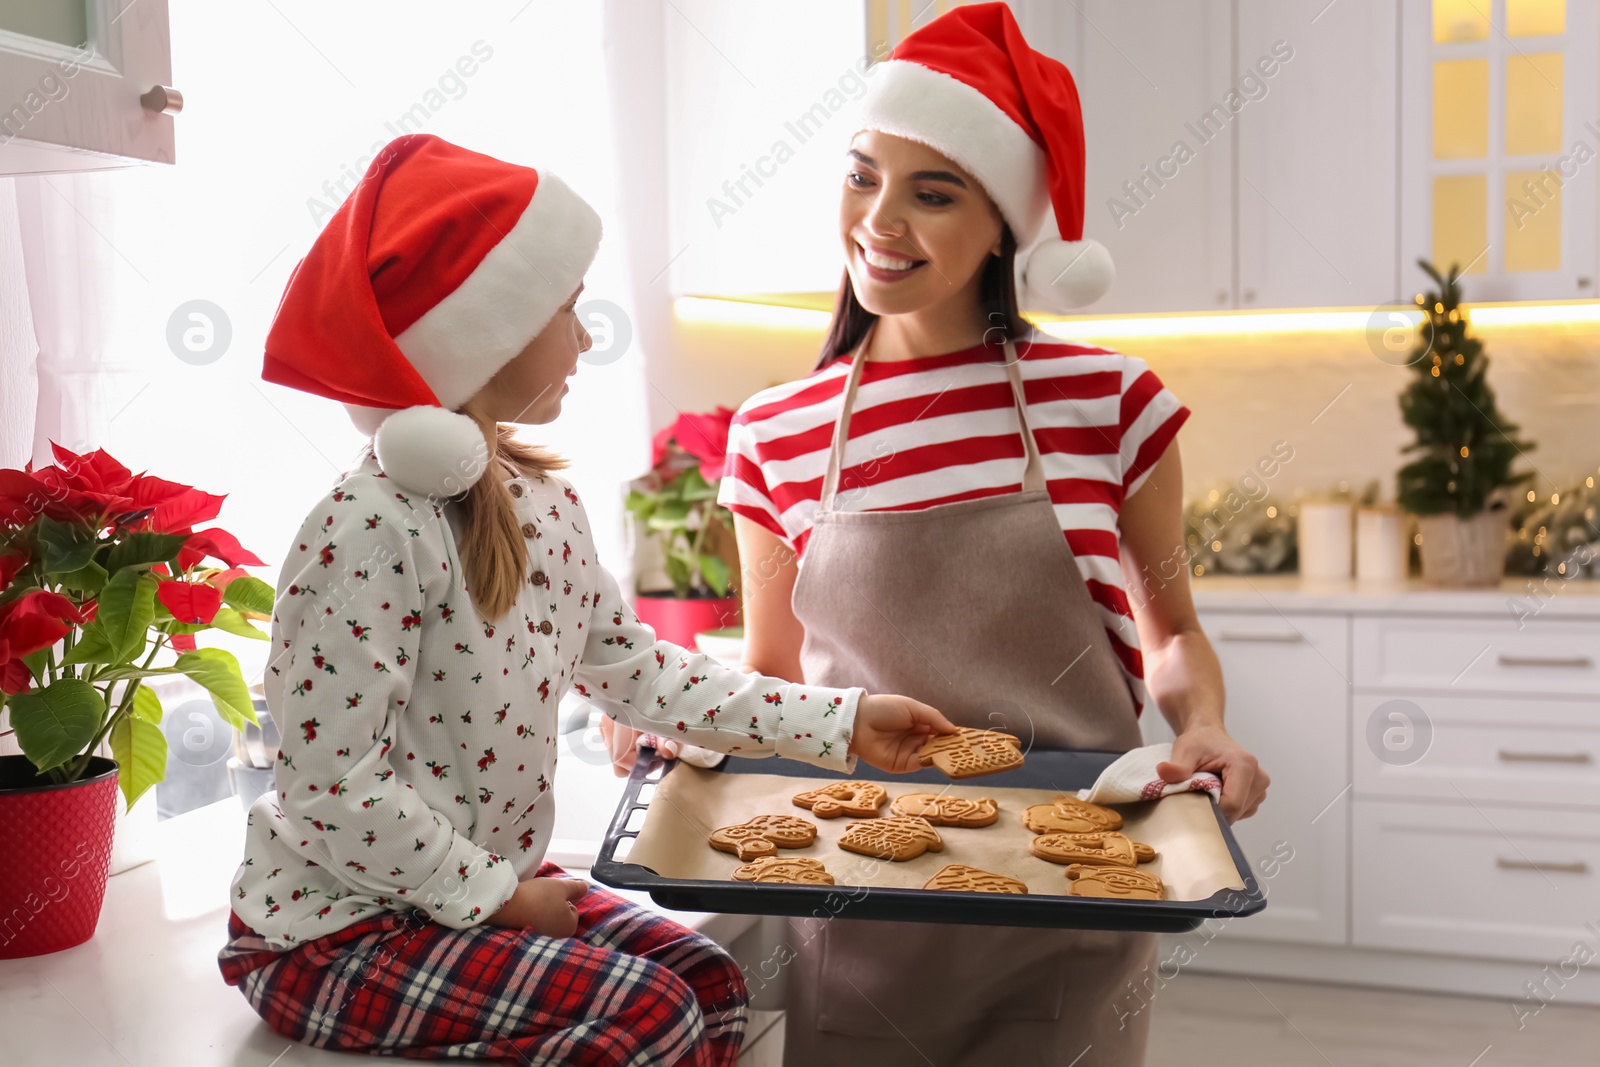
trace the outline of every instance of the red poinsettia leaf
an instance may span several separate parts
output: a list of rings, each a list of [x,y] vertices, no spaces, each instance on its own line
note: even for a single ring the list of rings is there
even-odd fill
[[[714,412],[702,414],[686,414],[680,417],[676,441],[679,446],[700,460],[712,462],[720,466],[726,450],[729,426],[735,411],[719,406]]]
[[[178,565],[185,570],[209,556],[219,559],[233,567],[245,565],[264,566],[264,561],[242,547],[232,534],[220,528],[209,528],[191,534],[178,555]]]
[[[37,487],[34,518],[40,513],[61,522],[84,522],[93,520],[107,511],[107,502],[93,494],[82,492],[71,485],[63,472],[54,467],[46,467],[32,474]],[[22,520],[28,522],[31,518]]]
[[[52,441],[51,446],[56,458],[57,467],[71,487],[90,494],[121,494],[132,478],[130,470],[101,449],[81,456]]]
[[[140,482],[140,492],[145,490],[144,481],[160,483],[149,488],[152,494],[166,493],[158,499],[142,501],[135,499],[136,506],[153,506],[154,510],[147,521],[148,528],[157,532],[170,533],[182,533],[191,530],[195,525],[216,518],[226,497],[148,477]],[[167,493],[165,487],[178,487],[177,493]]]
[[[25,663],[19,659],[0,659],[0,689],[9,695],[31,692],[32,676]]]
[[[17,659],[53,645],[68,633],[71,627],[60,619],[40,614],[19,614],[11,611],[0,624],[0,628],[8,647],[8,653],[12,659]]]
[[[160,575],[170,577],[172,573],[165,562],[158,562],[151,567],[152,571]]]
[[[247,572],[241,567],[233,567],[210,576],[205,581],[223,593],[230,582],[237,578],[246,576]]]
[[[29,562],[28,556],[24,553],[15,553],[6,555],[0,555],[0,590],[6,589],[15,577]]]
[[[10,604],[6,617],[37,616],[59,619],[80,624],[88,621],[79,606],[63,594],[46,590],[36,590],[26,594]]]
[[[187,624],[212,623],[222,602],[222,592],[210,584],[179,581],[165,581],[157,586],[156,594],[161,603],[170,611],[176,621]]]
[[[27,526],[41,513],[43,504],[47,498],[45,486],[31,473],[8,468],[0,470],[0,525],[19,528]]]
[[[652,447],[651,470],[658,470],[662,465],[663,461],[666,457],[669,444],[675,434],[677,427],[677,421],[657,432],[652,439]]]
[[[195,651],[197,647],[193,634],[173,634],[170,639],[170,648],[177,652],[186,652]]]

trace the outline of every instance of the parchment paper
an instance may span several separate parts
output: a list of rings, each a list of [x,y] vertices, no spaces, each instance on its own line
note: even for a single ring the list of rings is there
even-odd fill
[[[728,881],[741,860],[708,845],[710,832],[760,814],[792,814],[817,824],[818,839],[805,849],[779,849],[780,856],[805,856],[821,860],[838,885],[920,888],[944,865],[958,863],[1023,880],[1032,894],[1069,895],[1070,885],[1063,866],[1033,856],[1026,847],[1033,834],[1021,821],[1022,809],[1063,795],[1053,790],[984,787],[981,777],[947,785],[885,781],[890,800],[879,811],[883,816],[896,796],[917,792],[940,792],[969,797],[991,797],[1000,805],[1000,820],[984,828],[936,827],[944,842],[943,852],[928,852],[909,862],[886,861],[845,851],[836,844],[852,818],[821,819],[792,802],[793,795],[826,784],[824,779],[750,773],[722,773],[679,764],[653,787],[645,786],[648,810],[630,851],[618,860],[641,864],[666,877]],[[1206,793],[1192,792],[1134,804],[1112,805],[1125,818],[1122,833],[1157,849],[1157,859],[1139,867],[1161,878],[1166,887],[1165,901],[1202,900],[1223,889],[1243,887]]]

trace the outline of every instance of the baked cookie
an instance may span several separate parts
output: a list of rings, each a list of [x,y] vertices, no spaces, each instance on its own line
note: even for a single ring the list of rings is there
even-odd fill
[[[808,820],[792,815],[758,815],[739,824],[714,830],[708,842],[718,850],[734,854],[746,862],[775,855],[778,848],[802,848],[814,843],[818,828]]]
[[[891,805],[891,811],[898,815],[919,816],[936,826],[979,827],[991,825],[999,819],[999,808],[997,802],[991,798],[969,798],[944,794],[922,793],[908,793],[895,798]]]
[[[927,742],[917,753],[921,766],[936,766],[949,777],[959,779],[999,772],[1021,766],[1024,762],[1017,736],[999,731],[962,727],[957,733],[940,735]]]
[[[920,817],[893,815],[884,817],[857,821],[849,824],[839,842],[839,848],[860,854],[901,862],[913,859],[928,851],[940,852],[943,848],[943,840],[931,823]]]
[[[950,890],[1018,894],[1028,894],[1026,883],[1016,879],[960,864],[951,864],[942,868],[924,885],[923,889]]]
[[[1051,833],[1038,835],[1029,840],[1029,851],[1035,856],[1059,864],[1077,863],[1129,867],[1152,861],[1158,855],[1152,846],[1132,840],[1117,831],[1088,833]]]
[[[1063,796],[1047,804],[1031,805],[1024,810],[1022,817],[1024,824],[1036,834],[1053,833],[1087,833],[1119,830],[1123,823],[1121,815],[1114,810]]]
[[[807,857],[791,857],[767,856],[739,866],[733,872],[732,876],[735,880],[770,883],[809,884],[835,884],[835,880],[820,861]]]
[[[1163,884],[1159,878],[1147,872],[1128,867],[1073,864],[1066,868],[1066,876],[1071,882],[1070,895],[1075,896],[1133,900],[1161,900],[1164,894]]]
[[[887,790],[877,783],[862,781],[831,782],[829,785],[799,793],[792,798],[795,805],[810,809],[818,818],[833,818],[845,815],[861,818],[874,816],[887,799]]]

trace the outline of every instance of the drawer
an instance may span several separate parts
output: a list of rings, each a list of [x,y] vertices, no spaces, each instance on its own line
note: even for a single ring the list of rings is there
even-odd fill
[[[1459,803],[1463,800],[1600,807],[1600,699],[1491,697],[1363,692],[1354,696],[1351,730],[1355,796],[1419,797]]]
[[[1579,939],[1600,950],[1600,822],[1590,813],[1460,803],[1455,805],[1355,799],[1352,804],[1352,942],[1362,947],[1546,963],[1567,956]]]
[[[1600,696],[1600,623],[1584,620],[1519,620],[1508,610],[1504,618],[1359,617],[1354,620],[1354,684],[1357,688],[1450,690],[1461,692],[1541,693]]]

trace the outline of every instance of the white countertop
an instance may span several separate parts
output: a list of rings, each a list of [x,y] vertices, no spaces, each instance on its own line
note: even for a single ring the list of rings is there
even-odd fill
[[[265,1026],[238,990],[223,983],[215,954],[225,941],[228,887],[242,854],[246,816],[238,800],[232,797],[157,824],[156,860],[110,877],[97,934],[81,946],[44,956],[0,962],[0,1061],[20,1067],[62,1064],[91,1067],[284,1067],[357,1062],[351,1055],[320,1051],[283,1039]],[[674,912],[659,908],[645,895],[625,891],[624,895],[727,944],[757,921],[751,916]],[[585,844],[569,838],[556,861],[581,859]],[[609,777],[609,768],[582,765],[579,773],[599,770]],[[573,863],[570,873],[587,878],[587,870]],[[568,799],[586,805],[579,789]]]
[[[1445,615],[1467,615],[1515,618],[1521,614],[1546,619],[1600,619],[1600,580],[1508,578],[1497,587],[1467,590],[1438,588],[1416,578],[1400,583],[1367,584],[1354,581],[1330,582],[1302,581],[1298,574],[1281,575],[1216,575],[1190,579],[1196,605],[1203,612],[1257,612],[1269,609],[1283,612]]]

